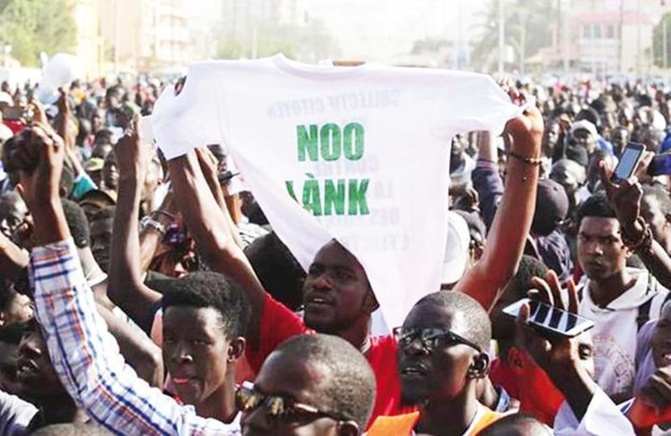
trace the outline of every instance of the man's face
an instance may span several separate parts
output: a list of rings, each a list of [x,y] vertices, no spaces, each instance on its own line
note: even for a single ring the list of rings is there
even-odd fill
[[[664,308],[660,317],[653,331],[650,344],[652,352],[652,357],[657,368],[663,367],[671,365],[671,305],[667,304]]]
[[[661,208],[659,201],[652,195],[647,195],[642,198],[641,203],[641,215],[650,226],[655,240],[664,244],[666,241],[669,230],[669,223]]]
[[[24,202],[16,194],[7,194],[0,197],[0,229],[6,236],[11,237],[23,222],[28,212],[28,210]]]
[[[45,341],[35,324],[25,334],[20,343],[18,351],[17,370],[17,378],[21,385],[22,392],[30,396],[58,395],[65,392],[64,388],[60,382],[48,354],[48,349]]]
[[[91,248],[93,256],[103,271],[108,272],[109,270],[109,261],[111,242],[112,237],[113,219],[111,218],[107,218],[103,219],[96,219],[90,223],[90,227]]]
[[[578,129],[573,132],[573,137],[577,144],[581,145],[590,153],[595,147],[596,139],[588,130],[584,129]]]
[[[329,402],[325,395],[325,391],[329,384],[333,382],[331,371],[323,365],[312,365],[300,356],[288,355],[280,351],[271,354],[262,367],[254,383],[255,390],[265,395],[278,395],[311,406],[323,412],[338,413],[329,409]],[[334,418],[312,414],[305,414],[299,413],[276,417],[270,416],[266,407],[262,406],[244,414],[242,419],[243,435],[248,436],[266,435],[283,436],[307,436],[338,435],[338,424]]]
[[[628,252],[621,239],[619,222],[614,218],[592,217],[583,217],[580,226],[578,236],[578,259],[582,268],[590,279],[597,280],[607,279],[624,270]]]
[[[105,162],[103,168],[103,179],[106,189],[116,190],[118,185],[118,181],[119,175],[114,153],[110,153],[105,157]]]
[[[401,381],[402,395],[405,401],[416,404],[425,401],[451,401],[461,394],[468,381],[468,371],[479,352],[466,344],[445,342],[430,350],[424,347],[419,338],[407,344],[399,343],[397,355],[397,366]],[[425,329],[430,328],[447,329],[471,341],[466,330],[467,321],[462,313],[426,302],[415,306],[407,317],[403,325],[404,329]]]
[[[213,307],[199,308],[180,306],[173,306],[166,309],[163,318],[163,359],[170,374],[178,394],[186,404],[196,405],[205,401],[215,393],[227,388],[225,381],[229,363],[228,358],[230,354],[229,342],[222,330],[221,323],[221,314]]]
[[[305,321],[307,326],[321,333],[335,334],[350,327],[357,318],[365,313],[364,303],[366,296],[370,291],[370,286],[365,271],[356,258],[337,242],[331,241],[320,249],[309,269],[303,288],[303,299],[305,310]]]

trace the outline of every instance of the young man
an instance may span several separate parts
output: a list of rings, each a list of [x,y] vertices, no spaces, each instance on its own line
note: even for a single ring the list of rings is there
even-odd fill
[[[594,321],[596,325],[593,331],[595,368],[597,384],[617,403],[631,398],[636,370],[634,364],[638,330],[648,320],[658,318],[668,293],[646,270],[626,269],[626,259],[631,254],[621,235],[621,229],[615,211],[604,193],[600,192],[592,196],[581,205],[577,212],[578,236],[578,260],[587,277],[582,292],[582,300],[579,307],[579,314]]]
[[[420,434],[451,436],[474,435],[499,418],[501,414],[492,411],[478,402],[476,394],[476,382],[487,375],[490,362],[487,352],[491,336],[491,325],[486,312],[478,302],[464,294],[456,292],[436,292],[421,299],[409,313],[402,327],[393,330],[399,344],[397,366],[402,388],[402,397],[407,403],[419,406],[420,413],[414,430]]]
[[[37,246],[33,251],[31,260],[38,320],[43,328],[55,370],[64,386],[80,408],[84,409],[91,418],[107,429],[118,434],[158,433],[171,434],[215,433],[225,435],[239,435],[239,425],[234,422],[230,424],[197,416],[192,407],[181,406],[158,390],[151,388],[131,370],[120,355],[114,338],[110,336],[97,312],[92,293],[85,279],[60,203],[58,184],[63,163],[63,142],[47,127],[35,126],[25,131],[21,138],[21,149],[13,157],[21,170],[21,186],[28,205],[35,217],[34,237]],[[131,139],[138,141],[136,133]],[[193,345],[201,346],[199,341]]]
[[[233,422],[238,415],[234,399],[235,385],[235,363],[244,351],[244,334],[249,316],[249,307],[244,294],[235,283],[218,273],[206,272],[196,272],[167,283],[162,300],[163,316],[163,357],[177,394],[183,402],[194,406],[198,415],[217,419],[223,422]]]
[[[193,152],[169,162],[175,196],[188,226],[197,242],[199,249],[213,270],[221,272],[236,280],[247,293],[253,309],[248,337],[247,359],[256,370],[268,355],[281,343],[292,336],[313,330],[338,336],[348,341],[364,354],[375,371],[378,389],[373,416],[398,414],[401,410],[400,384],[392,364],[396,354],[396,344],[392,336],[370,337],[371,314],[378,305],[363,267],[359,261],[339,243],[334,240],[321,247],[310,266],[303,288],[304,320],[274,300],[266,293],[241,250],[234,242],[229,230],[221,225],[225,217],[209,191],[195,156]],[[525,239],[533,216],[538,166],[522,158],[511,158],[508,162],[508,172],[515,175],[507,179],[507,188],[488,239],[489,243],[481,260],[461,280],[454,289],[468,293],[487,309],[491,306],[497,294],[513,275],[523,251]],[[537,110],[533,107],[528,113],[509,122],[506,129],[513,137],[513,152],[516,156],[539,157],[542,132],[542,120]],[[510,221],[519,224],[511,228]]]
[[[375,377],[370,367],[361,353],[344,340],[330,335],[299,335],[289,340],[276,349],[264,363],[253,385],[245,384],[238,390],[238,398],[243,415],[243,435],[276,435],[355,436],[361,434],[372,413],[375,394]]]

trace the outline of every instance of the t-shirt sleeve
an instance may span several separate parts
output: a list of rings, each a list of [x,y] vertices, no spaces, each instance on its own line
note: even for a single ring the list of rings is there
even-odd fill
[[[447,138],[457,133],[463,133],[473,131],[491,131],[498,135],[502,132],[506,122],[520,114],[522,109],[511,102],[510,98],[490,76],[472,73],[454,72],[436,92],[433,119],[434,132],[443,137]]]
[[[174,86],[166,87],[156,102],[151,120],[154,139],[168,160],[184,155],[193,149],[211,144],[223,143],[221,124],[226,122],[226,117],[223,111],[225,106],[220,102],[222,91],[220,80],[216,80],[216,66],[205,64],[195,64],[190,66],[182,90],[177,92]]]
[[[246,348],[246,356],[250,366],[255,373],[258,373],[261,366],[270,353],[279,345],[286,340],[296,335],[305,333],[308,331],[301,317],[267,294],[261,319],[259,338],[260,338],[258,349],[252,349],[251,345]]]

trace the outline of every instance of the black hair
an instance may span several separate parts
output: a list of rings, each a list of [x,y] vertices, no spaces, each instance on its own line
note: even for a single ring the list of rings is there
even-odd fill
[[[533,416],[522,413],[515,413],[513,414],[508,414],[497,420],[488,426],[479,433],[480,436],[551,436],[553,433],[547,426]]]
[[[584,201],[578,208],[576,212],[576,223],[579,229],[583,218],[587,217],[616,218],[615,210],[607,197],[605,192],[601,191],[598,191]]]
[[[76,246],[79,248],[84,248],[90,246],[90,239],[89,224],[85,214],[81,207],[75,202],[67,199],[63,199],[62,204],[66,220]]]
[[[91,216],[90,223],[92,223],[95,221],[103,219],[113,219],[115,215],[115,206],[107,206],[97,211]]]
[[[302,288],[306,273],[296,259],[285,245],[273,231],[256,239],[243,250],[263,286],[273,297],[292,310],[296,310],[302,305]]]
[[[659,203],[661,211],[664,215],[671,215],[671,197],[664,187],[660,185],[643,185],[643,196],[646,197],[650,196],[655,198]]]
[[[166,283],[163,294],[162,307],[164,311],[173,306],[183,306],[197,308],[213,308],[221,314],[221,326],[224,333],[229,339],[245,335],[251,309],[245,293],[234,281],[222,274],[206,271],[198,271]]]
[[[504,289],[499,300],[502,304],[496,304],[492,310],[490,315],[493,320],[493,338],[499,341],[499,346],[505,346],[504,342],[513,341],[515,332],[515,323],[514,318],[499,314],[505,305],[521,299],[527,297],[527,292],[533,288],[531,281],[532,277],[537,277],[544,278],[548,271],[548,267],[540,260],[534,257],[527,255],[523,255],[520,261],[518,269],[516,273]]]
[[[489,348],[491,337],[491,323],[487,313],[480,303],[471,297],[463,293],[459,292],[439,291],[427,295],[421,299],[416,303],[415,307],[426,304],[431,304],[456,312],[461,312],[464,318],[467,322],[465,338],[470,340],[479,346],[481,350],[486,352]]]
[[[17,292],[15,288],[14,283],[10,280],[2,278],[0,281],[0,312],[4,312],[8,310],[11,304],[17,295]]]
[[[273,353],[284,354],[291,356],[300,356],[302,360],[314,367],[319,368],[326,367],[330,373],[321,384],[322,392],[317,393],[317,397],[324,402],[328,410],[324,410],[344,420],[351,420],[357,423],[360,429],[364,429],[371,415],[375,401],[376,389],[376,381],[375,376],[368,362],[360,351],[353,347],[350,343],[339,337],[325,334],[316,334],[312,335],[298,335],[288,340],[278,347]]]

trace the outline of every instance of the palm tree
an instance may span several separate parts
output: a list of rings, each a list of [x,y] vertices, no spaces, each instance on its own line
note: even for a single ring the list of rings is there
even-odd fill
[[[490,0],[487,9],[481,15],[480,21],[474,30],[477,32],[471,56],[472,61],[477,68],[491,71],[498,58],[499,18],[499,2],[503,1],[503,16],[505,31],[505,39],[504,44],[513,48],[516,64],[523,67],[525,59],[537,53],[539,49],[551,45],[553,32],[557,28],[556,15],[558,3],[562,0]]]

